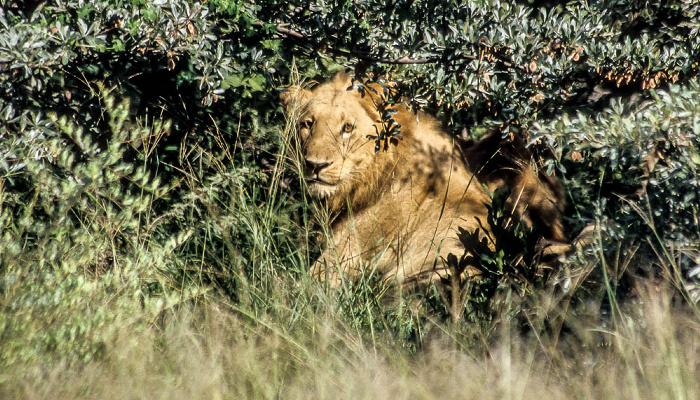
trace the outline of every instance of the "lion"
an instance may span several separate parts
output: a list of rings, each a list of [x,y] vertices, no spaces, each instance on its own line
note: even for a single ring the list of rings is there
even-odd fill
[[[483,184],[472,169],[456,140],[444,131],[436,119],[424,112],[413,112],[403,105],[388,105],[380,85],[354,85],[348,73],[339,73],[333,79],[310,90],[292,85],[280,95],[287,114],[297,121],[297,146],[303,162],[303,176],[311,195],[328,208],[332,217],[329,241],[311,268],[314,277],[336,287],[346,280],[352,282],[367,274],[375,274],[402,285],[469,280],[482,274],[477,266],[464,263],[481,248],[495,248],[488,222],[488,206],[491,200]],[[380,144],[377,140],[380,132],[398,128],[401,132]],[[519,189],[527,189],[529,198],[534,198],[527,183]],[[497,182],[494,176],[484,175],[491,182]],[[471,239],[465,242],[465,231]]]

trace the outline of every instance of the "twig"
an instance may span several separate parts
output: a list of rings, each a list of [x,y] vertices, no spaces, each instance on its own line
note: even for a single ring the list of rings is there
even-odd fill
[[[324,50],[336,55],[347,57],[353,57],[367,62],[387,64],[404,65],[429,64],[441,62],[446,59],[441,56],[419,59],[404,57],[397,59],[382,57],[376,57],[369,55],[355,52],[332,48],[326,45],[322,45],[310,37],[302,33],[280,26],[276,26],[275,29],[277,33],[283,37],[301,40],[311,45],[316,48],[324,48]],[[527,67],[515,65],[507,61],[499,59],[495,59],[493,60],[507,68],[515,68],[526,72],[530,72]],[[455,55],[454,59],[468,60],[470,61],[479,59],[478,57],[470,54]],[[253,25],[261,27],[265,24],[256,21]]]

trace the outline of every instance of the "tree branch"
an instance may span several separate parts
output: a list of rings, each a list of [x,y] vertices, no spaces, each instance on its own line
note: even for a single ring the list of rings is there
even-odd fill
[[[301,40],[316,48],[321,48],[333,54],[350,58],[356,58],[360,60],[375,63],[402,65],[412,65],[438,63],[444,61],[444,57],[432,57],[421,59],[417,59],[406,57],[395,59],[384,57],[375,57],[370,55],[332,48],[324,44],[319,43],[310,37],[306,35],[296,31],[279,26],[276,26],[275,29],[277,33],[283,37]],[[509,62],[499,59],[495,59],[493,60],[507,68],[515,68],[527,72],[531,72],[527,67],[515,65]],[[461,54],[454,57],[457,59],[473,61],[478,59],[477,55]],[[264,26],[260,21],[253,24],[259,26]]]

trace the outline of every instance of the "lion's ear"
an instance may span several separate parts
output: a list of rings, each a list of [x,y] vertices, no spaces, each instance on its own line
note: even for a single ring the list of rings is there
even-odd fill
[[[311,96],[311,92],[301,87],[294,85],[292,85],[281,91],[280,95],[280,99],[285,110],[290,115],[294,110],[298,110]]]
[[[376,95],[381,102],[382,103],[386,102],[390,94],[389,88],[386,86],[376,83],[372,82],[374,83],[368,83],[366,86],[370,88],[371,92]],[[375,98],[375,102],[377,101]]]
[[[351,85],[353,80],[351,75],[346,71],[341,71],[337,73],[333,77],[332,81],[338,86],[346,86],[346,87]]]

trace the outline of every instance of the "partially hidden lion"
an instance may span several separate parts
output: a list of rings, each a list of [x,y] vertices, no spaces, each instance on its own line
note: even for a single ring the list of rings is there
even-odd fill
[[[494,243],[488,223],[488,205],[491,200],[483,186],[514,185],[513,196],[519,191],[529,201],[536,200],[548,211],[556,210],[560,195],[539,183],[525,159],[519,173],[501,160],[491,168],[488,161],[500,159],[484,155],[491,150],[479,142],[468,144],[463,152],[453,138],[442,130],[437,120],[421,112],[415,113],[403,105],[388,106],[380,86],[355,86],[347,73],[339,73],[333,79],[310,90],[293,86],[282,92],[281,99],[289,117],[298,123],[297,147],[303,162],[303,176],[310,194],[326,205],[333,216],[329,243],[311,268],[313,276],[336,287],[345,279],[352,282],[365,274],[374,273],[403,285],[436,282],[457,278],[466,280],[481,273],[478,267],[464,263],[479,248],[493,249]],[[394,137],[376,145],[377,134],[387,129],[387,109],[393,112],[392,118],[400,128],[400,138]],[[549,215],[554,221],[551,239],[563,239],[559,215]],[[483,158],[472,154],[474,167],[484,171],[482,183],[464,155],[470,152],[482,151]],[[521,208],[518,214],[531,219],[537,219]],[[510,202],[517,209],[517,202]]]

